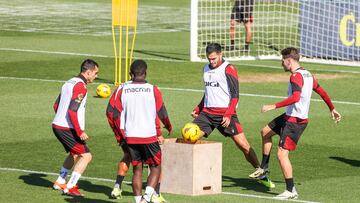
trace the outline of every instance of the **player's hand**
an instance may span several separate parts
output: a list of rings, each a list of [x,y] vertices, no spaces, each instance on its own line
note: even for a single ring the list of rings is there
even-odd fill
[[[341,114],[336,111],[336,109],[333,109],[331,112],[331,113],[332,118],[335,122],[336,123],[340,122],[341,118]]]
[[[222,126],[226,128],[227,127],[230,125],[230,119],[231,118],[227,117],[224,116],[222,121],[221,124]]]
[[[263,113],[268,111],[276,109],[276,106],[272,104],[273,105],[263,105],[262,110],[261,108],[261,112],[263,112]]]
[[[162,135],[157,137],[158,139],[159,144],[163,144],[165,139],[164,138]]]
[[[84,132],[80,135],[80,139],[84,141],[88,139],[89,138],[88,135]]]
[[[197,111],[194,110],[191,114],[192,117],[195,118],[199,115]]]

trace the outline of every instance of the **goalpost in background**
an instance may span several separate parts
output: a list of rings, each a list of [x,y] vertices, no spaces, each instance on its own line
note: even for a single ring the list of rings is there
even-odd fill
[[[206,59],[205,52],[206,45],[212,42],[216,42],[220,44],[224,47],[224,55],[229,60],[280,59],[280,51],[284,48],[290,46],[299,48],[303,61],[322,63],[360,66],[360,0],[254,0],[253,13],[252,38],[249,51],[245,51],[241,48],[245,43],[245,29],[243,23],[236,23],[235,45],[235,49],[227,49],[230,45],[230,27],[231,13],[235,0],[192,0],[191,5],[191,61],[201,61]]]

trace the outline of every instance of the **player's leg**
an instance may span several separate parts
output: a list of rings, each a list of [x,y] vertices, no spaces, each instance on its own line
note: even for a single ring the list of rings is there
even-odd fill
[[[232,136],[232,139],[237,146],[243,153],[246,159],[254,168],[259,167],[259,162],[257,158],[256,154],[254,150],[250,145],[247,140],[244,133],[242,132],[234,136]]]
[[[262,147],[263,155],[260,167],[256,169],[253,173],[248,176],[251,178],[258,178],[265,175],[269,173],[269,166],[270,154],[272,147],[272,138],[275,134],[279,134],[280,135],[282,129],[285,126],[286,122],[285,118],[285,114],[283,114],[270,121],[261,131],[262,143]]]
[[[211,121],[211,115],[207,114],[209,113],[200,112],[200,113],[193,121],[193,123],[197,124],[199,126],[200,130],[200,138],[205,137],[203,136],[208,137],[214,129],[214,127]]]
[[[252,21],[248,20],[249,21],[244,22],[246,36],[245,37],[245,44],[244,48],[247,52],[249,49],[249,48],[252,38],[252,25],[253,25]]]
[[[281,199],[294,199],[298,197],[298,194],[294,186],[293,175],[292,171],[293,171],[291,163],[289,157],[289,151],[292,151],[296,149],[298,141],[301,135],[305,129],[308,123],[300,123],[286,122],[284,127],[281,133],[279,145],[277,155],[285,180],[286,184],[286,190],[282,193],[275,197]]]
[[[292,167],[291,163],[289,159],[289,150],[287,150],[279,146],[277,154],[282,171],[286,184],[286,190],[282,193],[276,196],[276,198],[283,199],[294,199],[298,198],[298,195],[294,186],[293,178]]]
[[[73,155],[69,153],[69,154],[65,159],[63,164],[60,170],[59,176],[58,177],[54,184],[53,183],[53,188],[56,190],[63,190],[65,187],[66,189],[66,178],[69,172],[72,168],[74,164],[75,158],[76,160],[77,155]]]
[[[159,182],[161,171],[161,156],[162,158],[161,149],[158,141],[153,143],[149,144],[144,144],[143,147],[143,152],[142,157],[144,157],[143,162],[144,160],[144,164],[148,164],[150,168],[150,173],[148,176],[147,181],[147,185],[145,189],[145,192],[142,198],[142,202],[151,202],[152,197],[155,191],[155,188]]]
[[[64,191],[65,194],[72,196],[83,196],[78,189],[77,184],[78,180],[79,180],[83,173],[86,169],[87,165],[89,164],[92,159],[92,157],[91,153],[87,150],[88,152],[83,153],[78,155],[77,160],[74,165],[73,171]]]
[[[237,21],[235,19],[231,19],[230,22],[230,28],[229,32],[230,40],[230,47],[228,47],[228,50],[234,50],[235,48],[235,43],[236,27]]]
[[[121,199],[122,197],[122,188],[121,188],[123,180],[127,173],[131,161],[131,157],[129,152],[128,147],[126,143],[122,143],[121,146],[124,153],[124,155],[120,162],[119,161],[118,167],[116,181],[113,189],[111,193],[111,197],[117,199]]]
[[[133,172],[132,187],[135,200],[136,203],[138,203],[141,201],[142,193],[142,178],[143,164],[141,163],[137,163],[137,165],[134,165],[133,163]]]

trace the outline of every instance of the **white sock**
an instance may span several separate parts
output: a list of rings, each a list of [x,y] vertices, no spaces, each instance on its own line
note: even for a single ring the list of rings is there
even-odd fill
[[[66,182],[66,178],[69,171],[69,170],[65,168],[62,166],[58,177],[56,181],[57,182],[61,184],[65,184]]]
[[[139,203],[141,201],[141,197],[143,196],[136,196],[134,197],[135,199],[135,203]]]
[[[76,185],[78,181],[81,176],[81,174],[77,172],[74,171],[71,176],[67,184],[67,188],[71,188],[75,186]]]
[[[146,186],[145,193],[143,197],[144,197],[144,199],[148,201],[149,203],[154,192],[154,188],[150,186]]]

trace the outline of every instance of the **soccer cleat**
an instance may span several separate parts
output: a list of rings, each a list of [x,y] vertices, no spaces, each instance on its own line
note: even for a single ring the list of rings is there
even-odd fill
[[[258,182],[271,189],[271,188],[275,188],[275,184],[266,176],[262,176],[264,177],[260,177],[258,180]]]
[[[115,199],[121,199],[122,197],[122,190],[119,188],[114,188],[111,193],[111,197]]]
[[[296,199],[298,198],[298,194],[295,189],[295,187],[293,187],[292,192],[291,192],[287,190],[286,190],[282,193],[274,197],[276,199],[283,199],[281,200],[290,199]]]
[[[78,186],[77,185],[71,188],[70,189],[66,187],[63,191],[65,195],[72,196],[80,197],[84,196],[84,195],[80,193]]]
[[[267,168],[263,169],[259,167],[257,168],[256,168],[255,172],[254,172],[248,176],[251,178],[259,178],[259,177],[267,175],[269,172],[269,170]]]
[[[53,187],[54,190],[64,190],[66,187],[66,183],[62,184],[58,183],[59,182],[54,182]]]
[[[148,201],[143,197],[142,197],[139,203],[151,203]]]
[[[167,202],[164,197],[160,194],[161,195],[156,195],[154,194],[151,199],[151,202],[156,203],[167,203]]]

